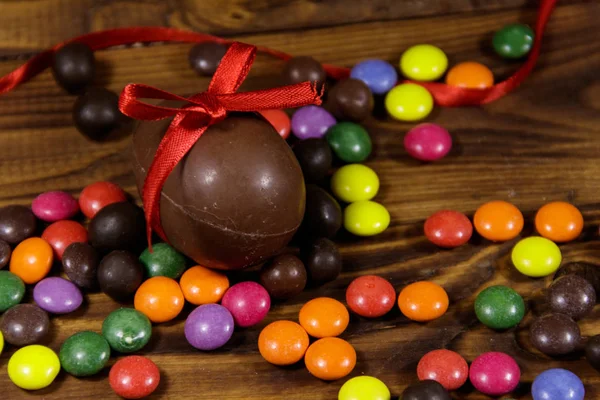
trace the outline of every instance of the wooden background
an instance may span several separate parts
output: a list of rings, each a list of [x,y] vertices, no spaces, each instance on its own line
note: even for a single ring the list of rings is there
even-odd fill
[[[528,222],[524,235],[531,233],[531,221],[536,209],[551,200],[570,200],[584,212],[587,226],[581,240],[562,246],[564,263],[583,261],[600,265],[600,243],[597,232],[600,219],[600,39],[598,35],[599,1],[561,1],[551,21],[539,64],[531,78],[513,94],[484,108],[436,109],[429,119],[448,127],[456,143],[450,155],[438,163],[424,165],[409,158],[402,146],[402,137],[411,125],[392,121],[380,114],[365,123],[374,140],[375,151],[368,164],[378,172],[383,187],[376,199],[388,208],[392,217],[391,227],[379,237],[359,240],[340,234],[345,270],[338,280],[273,307],[267,319],[257,327],[237,331],[228,346],[209,354],[193,350],[183,337],[184,314],[175,321],[154,327],[151,343],[142,351],[161,367],[162,381],[153,399],[334,399],[344,380],[326,383],[311,377],[302,364],[280,369],[265,362],[257,352],[257,337],[264,324],[279,319],[295,319],[303,302],[322,294],[342,300],[348,282],[359,275],[370,273],[386,276],[398,290],[415,280],[430,279],[446,287],[451,299],[450,311],[440,319],[426,324],[411,323],[395,309],[386,317],[369,321],[354,316],[343,337],[356,347],[359,361],[352,375],[368,374],[382,379],[397,397],[408,384],[416,381],[416,363],[425,352],[443,347],[455,350],[471,361],[483,351],[498,350],[513,354],[522,369],[522,383],[513,397],[528,399],[531,381],[544,369],[561,366],[577,373],[586,385],[588,399],[600,398],[600,376],[579,354],[555,361],[532,349],[526,332],[533,314],[543,311],[542,293],[552,279],[531,279],[516,273],[509,259],[513,243],[491,244],[475,237],[468,246],[445,252],[428,243],[421,232],[424,218],[441,208],[453,208],[471,214],[483,202],[495,199],[510,200],[523,210]],[[510,74],[520,64],[499,59],[490,50],[491,32],[509,22],[534,22],[537,0],[329,0],[246,0],[133,0],[127,1],[89,0],[0,1],[0,74],[8,73],[33,54],[60,41],[85,32],[132,25],[163,25],[209,32],[279,49],[297,55],[312,55],[320,61],[349,66],[370,56],[396,62],[402,51],[412,44],[427,42],[440,46],[454,63],[472,59],[491,66],[498,80]],[[71,109],[74,98],[62,93],[48,72],[0,99],[0,204],[27,203],[40,192],[59,188],[76,194],[86,185],[98,180],[113,180],[137,198],[130,166],[128,136],[101,144],[86,141],[72,126]],[[117,91],[130,82],[145,83],[179,93],[206,89],[208,80],[196,77],[187,64],[188,45],[156,45],[98,51],[99,72],[96,83]],[[473,313],[473,301],[479,291],[492,284],[509,284],[526,298],[532,310],[518,328],[497,334],[480,324]],[[8,345],[0,359],[0,384],[3,399],[39,398],[48,399],[116,398],[107,384],[108,367],[97,377],[77,379],[63,372],[48,389],[25,394],[9,382],[5,368],[14,348]],[[46,343],[57,352],[65,338],[85,328],[99,331],[104,317],[119,305],[101,294],[89,294],[85,306],[74,314],[52,318],[52,335]],[[260,56],[245,87],[266,87],[281,71],[281,62]],[[584,335],[600,334],[599,309],[579,323]],[[469,384],[453,394],[456,398],[483,399]]]

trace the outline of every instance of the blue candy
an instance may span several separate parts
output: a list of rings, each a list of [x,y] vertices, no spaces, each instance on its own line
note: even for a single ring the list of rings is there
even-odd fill
[[[531,393],[534,400],[584,400],[585,390],[582,382],[578,376],[567,370],[559,368],[547,370],[538,375],[534,381],[532,386]]]
[[[391,64],[385,61],[377,59],[369,59],[356,64],[351,71],[350,77],[363,81],[370,89],[375,94],[382,94],[386,93],[394,87],[397,82],[398,78],[397,72]]]

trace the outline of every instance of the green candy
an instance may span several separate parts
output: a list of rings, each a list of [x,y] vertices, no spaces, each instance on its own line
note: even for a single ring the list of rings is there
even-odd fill
[[[529,26],[521,24],[510,24],[497,31],[492,39],[493,46],[497,54],[504,58],[513,59],[518,59],[523,57],[529,53],[533,45],[535,34]]]
[[[525,315],[525,304],[522,297],[514,290],[506,286],[490,286],[477,295],[474,306],[476,315],[480,322],[493,329],[507,329],[518,325]]]
[[[372,150],[372,145],[371,140],[366,130],[361,126],[357,124],[349,122],[342,122],[333,126],[327,131],[326,138],[332,149],[338,158],[346,162],[352,163],[361,162],[367,159]]]
[[[20,303],[25,293],[25,283],[16,275],[7,271],[0,271],[0,312],[3,312]]]
[[[81,377],[94,375],[102,370],[108,361],[110,356],[110,347],[107,341],[104,337],[97,333],[89,331],[83,331],[73,335],[66,340],[61,347],[59,354],[60,364],[65,371],[75,376]]]
[[[110,313],[103,322],[102,329],[102,334],[109,344],[112,349],[122,353],[128,353],[137,351],[144,347],[150,339],[152,331],[151,322],[143,313],[131,308],[121,308]]]
[[[184,272],[186,265],[186,261],[183,255],[178,252],[172,247],[165,243],[157,243],[152,246],[154,253],[150,253],[149,249],[144,250],[139,259],[144,266],[148,277],[163,276],[176,279]]]

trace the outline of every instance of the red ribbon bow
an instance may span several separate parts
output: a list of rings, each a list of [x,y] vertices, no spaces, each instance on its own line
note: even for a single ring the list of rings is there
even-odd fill
[[[314,83],[306,82],[277,88],[241,93],[236,93],[248,74],[256,55],[256,47],[234,41],[228,49],[212,79],[207,91],[187,98],[175,95],[146,85],[132,84],[126,86],[120,96],[119,105],[121,112],[128,116],[140,120],[153,121],[174,117],[159,145],[145,180],[142,195],[147,225],[147,240],[151,249],[152,228],[163,240],[167,240],[161,225],[159,208],[161,191],[167,178],[175,167],[210,126],[223,120],[229,111],[254,112],[271,109],[294,108],[310,104],[321,105],[321,98]],[[140,98],[183,101],[188,103],[181,108],[162,107],[141,102]]]

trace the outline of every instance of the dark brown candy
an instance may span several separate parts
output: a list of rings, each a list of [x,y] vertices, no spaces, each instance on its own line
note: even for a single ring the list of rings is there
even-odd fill
[[[186,156],[176,167],[167,180],[163,189],[160,206],[162,226],[171,245],[201,265],[221,269],[237,269],[261,262],[279,252],[291,239],[302,221],[305,204],[305,188],[301,169],[288,144],[283,140],[269,123],[250,114],[232,114],[221,122],[208,128]],[[139,191],[143,187],[145,176],[170,120],[158,122],[141,122],[134,135],[134,170]],[[162,103],[169,106],[180,106],[180,103]]]
[[[49,332],[50,321],[47,313],[35,304],[20,304],[11,308],[5,312],[0,323],[0,329],[7,343],[17,346],[23,346],[37,343],[43,339]]]
[[[596,302],[596,293],[592,285],[588,281],[581,277],[576,275],[565,275],[554,281],[548,290],[547,295],[548,304],[553,312],[562,313],[568,315],[576,320],[581,318],[591,312]]]
[[[600,371],[600,335],[592,336],[588,341],[585,350],[585,355],[587,360],[591,366]]]
[[[0,209],[0,240],[3,240],[10,244],[17,244],[26,239],[32,236],[35,232],[37,224],[36,219],[32,211],[27,207],[19,205],[10,205]]]
[[[309,278],[314,284],[322,284],[336,279],[342,269],[342,259],[338,249],[334,242],[326,238],[319,238],[301,249],[301,256],[303,261]]]
[[[136,291],[143,281],[143,267],[137,256],[132,253],[122,250],[116,250],[105,256],[101,261],[97,272],[100,289],[109,296],[118,300],[124,300],[133,296]]]
[[[73,111],[73,118],[76,128],[85,136],[93,140],[101,140],[116,130],[121,127],[126,118],[120,111],[118,105],[119,98],[117,94],[104,88],[93,88],[86,91],[86,93],[78,97],[74,104]]]
[[[4,268],[9,263],[11,254],[12,253],[11,248],[9,244],[3,240],[0,240],[0,269]]]
[[[290,59],[285,66],[283,73],[284,82],[287,84],[293,84],[308,81],[316,81],[319,86],[323,84],[326,79],[326,74],[324,68],[318,61],[311,57],[307,56],[298,56]]]
[[[143,249],[146,245],[146,227],[144,214],[141,208],[129,202],[119,202],[110,204],[101,209],[92,219],[88,228],[90,244],[104,254],[112,250],[123,250],[138,251]]]
[[[346,80],[340,81],[335,85],[332,88],[329,92],[325,108],[333,114],[338,120],[362,121],[371,115],[374,105],[373,95],[367,85],[363,81],[351,78]]]
[[[271,262],[263,267],[260,274],[260,283],[267,291],[272,298],[279,299],[288,299],[302,292],[307,282],[307,273],[303,263],[298,257],[290,254],[284,254],[274,258]]]
[[[227,46],[218,43],[208,42],[197,44],[191,48],[188,57],[190,65],[199,75],[210,76],[214,74],[221,60],[227,51]]]
[[[327,192],[321,188],[315,185],[307,185],[306,190],[306,209],[300,232],[305,238],[316,238],[323,237],[330,238],[334,237],[340,228],[342,223],[342,211],[338,202]]]
[[[549,313],[541,316],[535,319],[531,324],[529,332],[531,341],[534,347],[546,355],[564,355],[573,352],[580,343],[581,339],[579,327],[575,321],[567,315],[558,313]]]
[[[299,142],[292,148],[302,169],[304,177],[306,183],[316,183],[323,180],[332,166],[332,162],[333,160],[331,148],[325,139],[317,138],[310,138]]]
[[[64,250],[62,261],[65,273],[70,280],[77,285],[83,288],[90,289],[94,289],[98,287],[97,275],[97,271],[100,259],[97,250],[87,243],[73,243]]]
[[[600,293],[600,266],[598,266],[591,264],[579,262],[575,262],[566,264],[559,269],[556,273],[554,277],[555,280],[562,276],[574,274],[583,278],[592,284],[596,293]]]
[[[62,47],[55,53],[52,66],[52,72],[57,83],[67,91],[73,94],[82,92],[93,80],[95,72],[95,61],[94,54],[90,47],[82,43],[71,43]]]
[[[433,380],[424,380],[419,382],[412,384],[405,389],[400,398],[402,400],[452,400],[447,390],[439,383]]]

